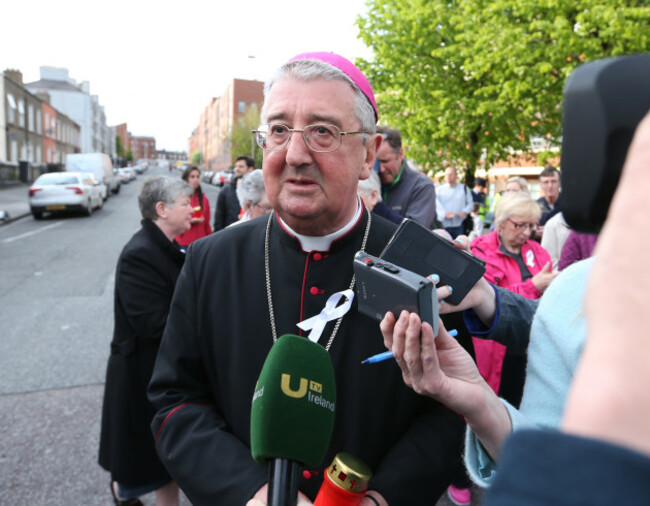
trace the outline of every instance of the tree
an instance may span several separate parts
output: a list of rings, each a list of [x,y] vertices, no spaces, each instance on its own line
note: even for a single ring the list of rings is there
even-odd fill
[[[255,161],[255,166],[259,168],[262,164],[262,150],[257,145],[251,131],[258,127],[260,120],[260,111],[256,105],[252,105],[246,108],[245,114],[237,119],[237,122],[232,127],[230,135],[227,139],[230,143],[232,159],[234,160],[237,156],[251,156]]]
[[[201,151],[197,150],[192,154],[191,159],[191,163],[194,165],[200,165],[203,159],[203,155]]]
[[[528,150],[530,137],[540,136],[558,144],[561,137],[561,106],[564,83],[571,71],[582,62],[628,53],[646,51],[650,48],[650,8],[644,0],[473,0],[368,0],[368,14],[357,19],[361,38],[374,52],[374,60],[357,62],[367,74],[377,95],[381,122],[400,129],[408,145],[406,154],[425,168],[438,170],[449,164],[464,168],[471,175],[483,159],[487,165],[509,156],[513,150]]]
[[[118,135],[116,135],[116,153],[118,157],[123,158],[125,155],[124,147],[122,141],[121,137]]]

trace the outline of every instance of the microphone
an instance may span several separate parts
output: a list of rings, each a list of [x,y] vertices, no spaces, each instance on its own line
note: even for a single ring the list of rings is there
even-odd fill
[[[268,506],[294,506],[297,502],[300,465],[314,468],[320,466],[326,453],[334,426],[336,394],[333,365],[327,351],[320,345],[306,338],[293,335],[283,335],[273,345],[265,361],[253,395],[251,414],[251,449],[253,457],[258,463],[269,463]]]
[[[314,503],[314,506],[358,506],[365,495],[368,483],[372,475],[370,468],[364,463],[353,455],[346,453],[339,453],[335,457],[331,465],[325,470],[324,480]]]

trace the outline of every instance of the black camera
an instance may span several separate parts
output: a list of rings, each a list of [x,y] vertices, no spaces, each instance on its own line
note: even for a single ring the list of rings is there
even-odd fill
[[[424,277],[360,250],[355,256],[353,264],[356,282],[355,289],[359,312],[381,322],[386,313],[391,310],[397,319],[402,310],[417,313],[423,322],[427,322],[433,327],[434,335],[438,334],[438,303],[435,287],[432,281]]]
[[[582,232],[597,233],[604,223],[612,198],[617,186],[628,149],[637,125],[650,109],[650,53],[615,57],[586,63],[576,68],[567,80],[564,92],[562,154],[562,201],[561,208],[570,227]]]

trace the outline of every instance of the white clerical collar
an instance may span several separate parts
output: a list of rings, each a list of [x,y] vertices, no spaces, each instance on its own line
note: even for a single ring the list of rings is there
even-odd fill
[[[297,238],[301,245],[301,247],[305,252],[318,251],[328,251],[333,241],[341,237],[353,228],[359,219],[363,208],[359,197],[357,197],[357,209],[351,220],[343,227],[339,230],[325,236],[308,236],[297,233],[293,230],[278,216],[278,218],[286,229],[288,231]]]

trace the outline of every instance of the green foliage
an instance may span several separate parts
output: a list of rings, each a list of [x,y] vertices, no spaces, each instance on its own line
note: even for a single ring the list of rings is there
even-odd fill
[[[558,144],[561,136],[561,102],[565,79],[580,62],[628,53],[650,51],[650,6],[646,0],[367,0],[368,14],[357,19],[361,38],[374,52],[374,60],[357,62],[372,82],[378,101],[381,122],[402,130],[407,146],[406,153],[424,168],[435,171],[451,163],[472,173],[482,160],[488,165],[505,158],[511,150],[528,150],[530,137],[540,136]]]
[[[125,154],[124,149],[124,148],[121,137],[118,135],[116,135],[116,152],[118,157],[123,158]]]
[[[127,152],[125,157],[127,161],[133,161],[133,152],[129,150]]]
[[[231,148],[231,153],[233,161],[238,156],[251,156],[255,161],[255,167],[260,168],[262,165],[262,150],[257,145],[251,131],[258,127],[260,120],[260,112],[255,104],[247,108],[244,116],[238,118],[237,123],[232,127],[229,139]]]
[[[194,165],[199,165],[201,164],[203,159],[203,155],[201,151],[197,150],[192,154],[191,159],[191,163]]]

